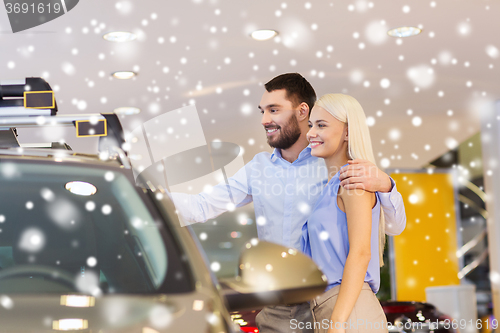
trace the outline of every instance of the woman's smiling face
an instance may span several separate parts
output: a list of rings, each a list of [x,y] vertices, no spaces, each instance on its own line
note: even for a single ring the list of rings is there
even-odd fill
[[[340,121],[323,108],[318,106],[314,106],[311,112],[309,123],[310,130],[307,134],[307,138],[311,145],[311,155],[323,158],[328,158],[338,153],[346,154],[347,150],[347,124]]]

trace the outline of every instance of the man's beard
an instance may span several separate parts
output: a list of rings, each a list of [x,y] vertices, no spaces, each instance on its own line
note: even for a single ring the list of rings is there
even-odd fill
[[[276,148],[283,149],[287,149],[297,142],[300,137],[301,133],[300,129],[299,124],[295,115],[292,115],[286,125],[282,127],[278,127],[279,131],[278,137],[274,139],[268,138],[268,143],[271,147]]]

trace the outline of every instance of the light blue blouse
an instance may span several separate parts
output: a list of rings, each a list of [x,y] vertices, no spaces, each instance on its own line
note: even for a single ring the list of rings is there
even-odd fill
[[[302,231],[301,248],[303,252],[311,257],[328,278],[328,285],[327,290],[340,284],[342,280],[343,272],[349,250],[348,231],[346,215],[337,205],[337,195],[340,184],[338,172],[328,183],[318,200],[309,218],[303,226]],[[371,248],[371,258],[364,281],[369,284],[374,293],[378,292],[380,285],[379,239],[378,228],[379,230],[380,206],[378,194],[376,192],[377,202],[372,211]]]

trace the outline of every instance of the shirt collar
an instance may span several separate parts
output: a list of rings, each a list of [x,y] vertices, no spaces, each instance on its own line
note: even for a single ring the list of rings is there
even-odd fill
[[[304,159],[309,157],[310,155],[311,157],[311,148],[309,144],[308,146],[301,151],[298,157],[298,160]]]
[[[278,158],[282,158],[281,154],[281,150],[277,148],[276,147],[273,151],[273,152],[270,159],[272,163],[273,162],[274,163]]]
[[[297,160],[298,161],[307,158],[311,155],[311,149],[310,145],[309,145],[300,152],[298,157]],[[272,153],[271,156],[270,160],[274,163],[278,158],[281,158],[282,160],[281,149],[275,148]]]

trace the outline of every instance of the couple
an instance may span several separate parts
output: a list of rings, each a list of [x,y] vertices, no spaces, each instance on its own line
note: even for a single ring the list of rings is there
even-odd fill
[[[378,219],[377,211],[384,211],[386,235],[398,235],[403,231],[406,223],[402,198],[391,179],[374,165],[374,159],[362,109],[352,111],[353,99],[341,94],[322,98],[315,106],[316,94],[308,81],[298,73],[288,73],[276,77],[267,83],[259,107],[270,147],[275,148],[272,154],[264,152],[257,155],[225,183],[215,186],[210,194],[202,193],[195,195],[173,192],[171,196],[179,214],[185,223],[205,222],[227,211],[231,199],[237,208],[253,202],[259,239],[273,242],[310,253],[329,278],[330,289],[318,299],[311,301],[317,322],[324,317],[347,322],[351,313],[360,312],[367,313],[367,309],[358,307],[355,300],[364,296],[369,287],[373,305],[376,301],[373,291],[378,290],[379,272],[379,238],[379,224],[384,227],[384,218]],[[260,332],[312,332],[311,325],[313,320],[309,302],[296,305],[265,307],[256,318]],[[338,303],[343,307],[335,307],[330,303],[337,298],[328,296],[338,291],[343,274],[348,274],[338,295]],[[330,98],[337,99],[333,96],[342,97],[342,101],[330,103]],[[292,327],[292,321],[299,323],[298,327]],[[385,230],[380,229],[382,241]],[[366,191],[352,191],[363,187]],[[345,213],[350,218],[347,225]]]

